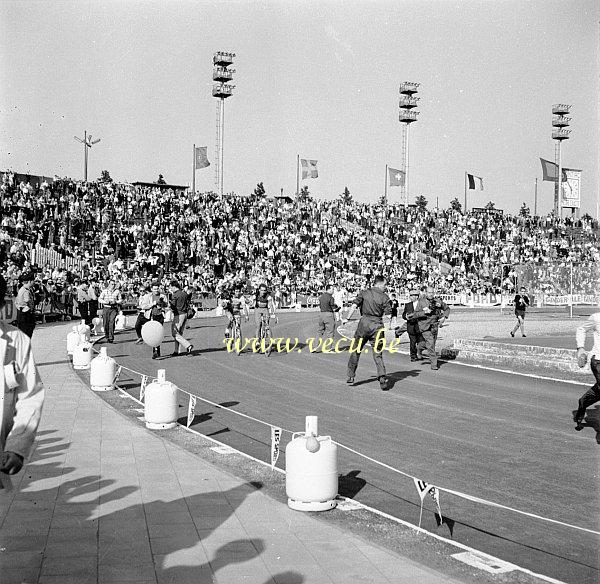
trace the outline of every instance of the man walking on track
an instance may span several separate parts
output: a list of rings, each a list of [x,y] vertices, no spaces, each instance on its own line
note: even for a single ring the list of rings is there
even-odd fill
[[[525,314],[526,308],[530,305],[530,301],[528,296],[527,296],[525,287],[520,287],[520,293],[516,295],[514,299],[515,315],[517,319],[517,323],[510,333],[513,338],[516,332],[520,326],[522,337],[526,337],[524,329],[524,324]]]
[[[384,277],[376,276],[373,287],[360,292],[354,301],[347,318],[342,320],[343,325],[351,318],[357,308],[361,311],[361,316],[354,337],[358,344],[351,352],[348,364],[347,383],[353,385],[355,378],[355,373],[359,362],[360,352],[365,344],[370,341],[372,346],[373,356],[381,389],[388,390],[388,380],[381,350],[377,350],[375,343],[378,332],[384,329],[382,318],[384,314],[391,314],[391,302],[385,291],[386,282]]]
[[[417,319],[417,326],[423,340],[420,344],[421,348],[426,347],[432,370],[438,370],[436,347],[435,348],[438,334],[438,329],[449,316],[450,309],[443,300],[435,295],[435,291],[433,287],[428,287],[424,298],[425,306],[420,310],[413,313],[413,318]]]
[[[589,353],[590,359],[590,368],[597,382],[580,397],[577,410],[573,410],[573,420],[577,425],[578,430],[582,429],[581,422],[583,422],[587,408],[600,400],[600,359],[596,358],[600,356],[600,312],[596,312],[589,317],[587,321],[576,330],[577,354],[578,362],[580,367],[584,366],[587,360],[584,347],[587,331],[593,331],[594,341],[593,347]]]
[[[420,299],[420,291],[416,288],[410,291],[410,300],[404,307],[402,317],[406,322],[406,329],[409,335],[410,349],[410,356],[411,362],[422,360],[421,349],[424,340],[418,328],[418,321],[414,315],[428,306],[427,299]],[[399,329],[396,333],[396,337],[400,336]]]
[[[187,320],[187,314],[190,303],[190,299],[188,294],[182,290],[177,280],[172,280],[170,285],[172,294],[170,305],[173,312],[172,333],[175,342],[172,357],[179,355],[179,344],[183,347],[187,354],[190,355],[193,349],[193,345],[183,337]]]
[[[114,340],[115,322],[118,311],[118,307],[122,302],[121,292],[116,287],[115,282],[111,280],[108,283],[107,289],[103,290],[99,298],[99,302],[102,304],[103,316],[103,324],[107,342],[112,344]]]
[[[31,339],[36,324],[35,315],[35,300],[33,291],[31,289],[34,279],[34,275],[30,271],[22,274],[20,278],[21,286],[18,292],[15,302],[15,306],[17,310],[17,327]]]
[[[334,286],[331,284],[327,284],[324,292],[319,299],[320,308],[317,332],[318,337],[323,337],[323,339],[333,339],[335,332],[335,314],[339,309],[340,307],[336,305],[333,296]]]

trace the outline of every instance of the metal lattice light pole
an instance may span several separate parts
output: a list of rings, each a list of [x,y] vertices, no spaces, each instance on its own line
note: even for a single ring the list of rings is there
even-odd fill
[[[555,104],[552,108],[552,113],[554,117],[552,121],[553,130],[552,133],[552,139],[556,141],[555,154],[555,161],[558,172],[557,180],[555,185],[554,204],[554,212],[557,217],[562,216],[562,206],[561,202],[562,194],[562,172],[561,145],[563,140],[569,139],[570,130],[566,129],[570,125],[571,118],[564,117],[570,113],[570,105],[560,104]]]
[[[86,130],[84,133],[84,138],[82,139],[74,135],[74,139],[83,144],[84,148],[84,181],[87,182],[88,178],[88,150],[94,145],[101,141],[101,139],[92,140],[92,134],[88,135]]]
[[[400,84],[399,94],[400,92],[399,111],[399,121],[403,124],[402,145],[402,170],[404,174],[404,183],[401,187],[401,204],[408,206],[409,192],[409,132],[410,124],[416,121],[420,112],[415,109],[420,98],[415,96],[418,91],[420,84],[412,82],[404,82]]]
[[[213,57],[213,81],[218,82],[213,85],[212,93],[213,97],[217,98],[216,119],[216,140],[215,163],[215,186],[218,193],[223,196],[223,162],[224,140],[224,100],[232,95],[235,86],[229,83],[233,80],[233,75],[236,71],[228,68],[233,64],[235,53],[219,52],[215,53]]]

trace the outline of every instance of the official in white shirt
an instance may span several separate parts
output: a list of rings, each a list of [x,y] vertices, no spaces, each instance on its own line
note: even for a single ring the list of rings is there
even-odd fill
[[[591,331],[593,332],[594,345],[589,353],[590,363],[590,368],[596,379],[596,383],[580,397],[577,410],[573,410],[573,421],[578,425],[583,421],[587,408],[600,400],[600,312],[592,314],[576,331],[577,356],[580,367],[584,366],[586,361],[584,345],[585,345],[586,334]]]

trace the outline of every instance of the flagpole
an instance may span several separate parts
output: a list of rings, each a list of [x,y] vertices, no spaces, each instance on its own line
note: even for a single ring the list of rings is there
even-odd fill
[[[535,185],[534,204],[534,217],[537,216],[537,206],[538,186],[538,178],[536,177],[535,181]]]
[[[385,203],[387,206],[387,196],[388,176],[388,166],[386,163],[385,174],[384,193]]]
[[[299,195],[299,184],[300,180],[299,173],[299,165],[300,167],[299,158],[299,153],[297,156],[297,184],[296,197],[300,196]]]
[[[464,175],[464,212],[466,216],[467,210],[467,174],[465,170]]]
[[[196,194],[195,193],[195,170],[196,172],[195,165],[195,150],[196,148],[194,143],[193,145],[193,169],[192,188],[192,195]]]

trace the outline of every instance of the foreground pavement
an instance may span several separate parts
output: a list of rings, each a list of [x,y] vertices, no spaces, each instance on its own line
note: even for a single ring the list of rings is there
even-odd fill
[[[371,583],[450,583],[458,581],[311,516],[290,510],[286,505],[265,495],[257,484],[245,482],[131,422],[90,391],[73,371],[65,356],[65,337],[71,324],[37,328],[33,340],[35,355],[47,390],[45,407],[34,454],[15,482],[15,491],[0,495],[0,581],[4,584],[36,584],[203,583],[312,584],[360,582]]]

